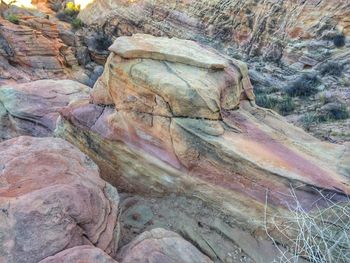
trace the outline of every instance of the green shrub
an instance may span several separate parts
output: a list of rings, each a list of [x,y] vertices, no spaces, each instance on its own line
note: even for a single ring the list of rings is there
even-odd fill
[[[314,113],[307,113],[300,119],[302,127],[307,131],[310,131],[310,129],[313,125],[318,123],[318,119]]]
[[[83,22],[78,18],[74,18],[71,23],[72,28],[76,30],[82,28],[83,24]]]
[[[317,114],[317,118],[319,122],[323,122],[335,120],[341,120],[346,119],[350,117],[350,114],[345,104],[341,103],[330,103],[328,107],[325,108],[322,112]]]
[[[307,97],[316,94],[318,91],[317,87],[321,84],[321,83],[317,76],[316,76],[309,74],[305,74],[300,77],[294,81],[286,88],[286,92],[289,96],[294,97]]]
[[[295,107],[295,105],[291,97],[287,96],[284,96],[282,100],[277,105],[277,111],[282,115],[286,115],[294,111]]]
[[[334,45],[339,48],[343,47],[344,45],[345,47],[345,41],[346,39],[344,35],[340,34],[336,36],[335,36],[333,40]]]
[[[329,62],[325,64],[320,68],[320,72],[322,75],[326,75],[339,76],[341,75],[344,68],[344,66],[336,62]]]
[[[256,97],[256,104],[261,107],[272,109],[274,109],[278,103],[278,99],[269,95],[261,94],[257,94]]]
[[[14,24],[19,24],[20,19],[19,18],[19,17],[13,14],[9,14],[6,18],[8,21]]]
[[[276,111],[282,115],[286,115],[290,113],[295,110],[295,105],[291,97],[287,96],[285,96],[281,99],[276,98],[271,95],[261,94],[256,94],[256,104],[261,107],[272,109]]]

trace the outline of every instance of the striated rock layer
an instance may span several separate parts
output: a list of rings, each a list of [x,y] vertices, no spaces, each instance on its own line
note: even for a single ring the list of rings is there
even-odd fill
[[[117,220],[119,197],[117,192],[114,188],[99,177],[98,167],[86,156],[69,143],[57,138],[44,138],[19,137],[0,143],[0,230],[1,234],[0,245],[0,262],[13,263],[36,263],[65,249],[76,246],[87,245],[95,246],[112,255],[116,252],[119,234],[119,226]]]
[[[56,126],[56,122],[59,115],[59,110],[68,105],[70,101],[81,99],[88,99],[89,87],[74,81],[68,80],[39,80],[37,81],[20,84],[7,85],[0,88],[0,140],[9,139],[21,135],[29,135],[38,137],[51,136]]]
[[[44,18],[29,16],[20,16],[21,25],[17,25],[1,18],[0,21],[1,25],[0,30],[0,56],[1,60],[0,67],[0,83],[23,82],[40,79],[49,78],[57,79],[58,78],[68,78],[72,66],[78,65],[73,51],[66,46],[59,37],[59,31],[56,24]]]
[[[63,251],[53,256],[46,258],[38,263],[75,263],[79,262],[90,263],[119,263],[114,260],[107,254],[102,250],[92,246],[84,245],[86,246],[77,246]]]
[[[80,13],[79,17],[92,29],[98,32],[102,31],[111,36],[122,36],[143,33],[159,36],[175,37],[193,40],[209,45],[232,57],[245,61],[249,65],[250,75],[258,97],[257,102],[260,106],[269,107],[288,117],[289,121],[307,129],[311,133],[320,138],[335,142],[350,141],[349,131],[350,125],[349,115],[350,95],[349,88],[350,68],[350,23],[348,18],[350,14],[350,2],[346,0],[205,0],[198,1],[192,0],[167,1],[161,0],[114,1],[108,0],[96,0]],[[346,113],[341,117],[337,116],[327,121],[322,120],[324,103],[326,109],[332,107],[337,108]],[[302,88],[305,81],[305,73],[314,80],[307,83],[305,96],[298,97],[289,92],[290,87]],[[313,116],[320,116],[320,121],[307,122]],[[334,101],[338,106],[331,105]]]
[[[85,23],[102,27],[110,33],[118,36],[136,33],[147,33],[160,36],[172,36],[218,43],[240,48],[251,55],[261,55],[279,60],[283,55],[287,55],[289,47],[294,47],[293,40],[308,40],[323,38],[325,40],[333,34],[339,33],[350,34],[349,14],[350,6],[349,2],[345,0],[322,0],[318,1],[310,0],[265,1],[261,0],[256,1],[250,0],[206,0],[202,1],[186,0],[177,1],[174,3],[162,0],[150,1],[145,0],[135,1],[118,1],[96,0],[78,15]]]
[[[269,213],[284,213],[286,207],[292,206],[295,201],[289,190],[293,187],[303,206],[309,210],[319,197],[316,188],[332,194],[336,200],[350,193],[350,151],[349,147],[321,142],[286,122],[274,112],[255,106],[245,63],[225,58],[192,42],[179,40],[159,39],[157,51],[150,51],[147,43],[156,39],[146,35],[136,35],[128,38],[123,37],[116,40],[104,72],[91,93],[92,104],[85,101],[73,103],[63,111],[56,133],[76,145],[98,163],[104,179],[124,190],[153,195],[163,195],[175,193],[198,198],[227,214],[240,225],[253,231],[263,225],[266,200]],[[205,65],[191,61],[209,54]],[[219,68],[212,69],[210,65],[217,64],[218,58],[225,60]],[[183,57],[186,52],[180,49],[192,50],[191,56]],[[179,50],[179,56],[173,56],[172,49]],[[124,47],[129,49],[125,56]],[[145,47],[140,52],[143,42]]]

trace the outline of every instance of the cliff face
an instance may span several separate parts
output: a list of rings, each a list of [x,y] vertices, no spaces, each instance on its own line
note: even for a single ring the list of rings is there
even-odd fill
[[[289,45],[288,41],[299,40],[308,40],[326,38],[335,33],[350,34],[350,23],[347,18],[350,13],[350,5],[348,1],[316,1],[312,0],[300,1],[295,0],[281,1],[247,1],[239,0],[181,1],[171,2],[158,0],[154,1],[115,1],[97,0],[81,12],[80,18],[88,24],[98,24],[118,35],[139,32],[152,33],[169,36],[196,38],[204,37],[203,41],[221,43],[225,46],[239,47],[250,55],[268,55],[276,48],[280,48],[279,52]]]
[[[349,61],[350,55],[346,38],[350,33],[349,11],[350,7],[349,1],[319,1],[310,0],[302,1],[292,0],[282,1],[248,0],[178,1],[174,2],[162,1],[111,1],[97,0],[80,12],[79,18],[96,30],[101,30],[110,35],[116,36],[131,35],[135,33],[144,33],[160,36],[176,37],[194,40],[211,46],[230,56],[247,62],[252,80],[258,96],[257,102],[260,106],[269,107],[288,117],[291,122],[302,125],[319,137],[329,137],[333,129],[335,135],[334,140],[349,140],[347,133],[350,122],[346,114],[341,117],[334,117],[330,123],[325,123],[322,116],[311,126],[304,122],[311,116],[323,115],[331,106],[326,103],[342,104],[349,112],[350,93],[348,92],[350,71]],[[311,90],[310,95],[300,96],[288,93],[290,87],[306,81],[302,77],[308,73],[314,81],[305,84],[305,89]]]

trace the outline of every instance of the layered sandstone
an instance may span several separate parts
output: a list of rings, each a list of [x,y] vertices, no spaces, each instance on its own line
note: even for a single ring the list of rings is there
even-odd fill
[[[1,82],[12,82],[10,81],[22,82],[27,79],[32,80],[47,78],[63,78],[69,76],[69,67],[77,64],[76,62],[68,61],[66,58],[75,54],[71,51],[67,51],[68,46],[65,46],[58,36],[57,25],[44,18],[30,17],[22,17],[21,24],[19,25],[14,24],[4,19],[1,19],[1,25],[0,29],[1,43],[0,53],[2,57],[8,61],[11,65],[1,64],[2,69],[1,76],[4,80]],[[18,75],[6,76],[6,72],[9,68],[13,70],[12,66],[19,72]]]
[[[80,17],[86,24],[97,24],[109,28],[120,35],[136,33],[140,32],[159,35],[174,36],[184,38],[221,41],[223,45],[230,45],[242,48],[253,55],[257,53],[268,55],[278,51],[281,56],[285,45],[293,45],[293,43],[282,43],[289,40],[302,40],[320,37],[320,31],[325,33],[336,28],[347,35],[350,35],[350,25],[348,19],[350,6],[347,0],[339,1],[335,0],[329,1],[322,0],[318,1],[309,0],[305,1],[254,1],[232,0],[181,1],[174,3],[161,0],[153,1],[115,1],[97,0],[91,4],[80,13]],[[321,22],[319,17],[323,17]]]
[[[122,36],[143,33],[159,36],[175,37],[193,40],[212,46],[231,57],[243,60],[249,65],[250,75],[257,91],[259,105],[273,108],[282,114],[288,116],[288,120],[306,128],[317,137],[338,142],[349,141],[349,119],[343,118],[327,121],[315,121],[308,126],[305,120],[323,113],[319,110],[324,104],[322,98],[327,97],[332,102],[341,102],[349,113],[350,97],[348,81],[350,74],[349,32],[350,27],[349,18],[350,3],[345,0],[296,1],[292,0],[279,1],[249,0],[206,0],[200,1],[184,0],[173,2],[160,0],[116,1],[96,0],[81,12],[79,17],[94,30],[102,31],[111,36]],[[319,83],[311,83],[309,89],[315,89],[317,94],[300,98],[289,98],[286,90],[305,73],[317,76]],[[280,109],[286,100],[292,106],[286,109]],[[331,74],[323,71],[324,67],[330,70]],[[272,101],[277,101],[275,106]]]
[[[73,103],[64,112],[56,133],[75,144],[97,162],[105,179],[124,190],[153,195],[162,195],[173,193],[197,198],[227,214],[238,224],[253,231],[263,226],[266,200],[269,213],[285,213],[284,209],[295,202],[290,192],[293,187],[304,208],[309,209],[319,197],[315,189],[320,189],[333,194],[336,200],[350,193],[349,178],[350,148],[346,146],[323,143],[286,122],[275,113],[256,106],[245,64],[241,62],[227,58],[189,41],[184,42],[178,39],[160,39],[157,43],[167,45],[150,50],[147,43],[155,38],[145,35],[136,35],[132,37],[116,39],[103,74],[91,94],[93,105],[83,101]],[[209,54],[205,64],[191,61]],[[195,50],[184,60],[182,49]],[[219,58],[227,61],[214,69],[209,65],[216,64]],[[171,51],[175,46],[179,56],[175,58]],[[146,47],[140,51],[143,42]],[[125,53],[124,48],[131,49]]]
[[[0,241],[0,261],[10,263],[15,262],[36,263],[65,249],[76,246],[87,245],[95,246],[112,255],[116,252],[118,241],[118,223],[117,219],[119,199],[116,189],[104,181],[99,176],[99,169],[89,158],[67,142],[56,138],[17,137],[13,139],[0,143],[0,205],[1,209],[0,218],[0,228],[2,235]]]
[[[21,84],[4,85],[0,89],[0,140],[9,139],[21,135],[27,135],[43,137],[52,135],[55,128],[57,119],[59,115],[59,111],[73,101],[80,99],[88,99],[89,87],[74,81],[68,80],[40,80]]]

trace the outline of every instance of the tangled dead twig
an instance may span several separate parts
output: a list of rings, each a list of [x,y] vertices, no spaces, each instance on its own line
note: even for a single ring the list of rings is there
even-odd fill
[[[350,262],[350,200],[339,202],[333,201],[333,196],[326,196],[319,190],[317,190],[322,201],[326,202],[326,207],[320,207],[315,201],[314,208],[311,212],[304,209],[296,194],[295,189],[291,188],[290,193],[295,204],[288,204],[289,216],[274,215],[269,220],[281,236],[289,241],[289,247],[283,251],[276,241],[269,232],[267,225],[267,199],[268,193],[266,193],[265,218],[265,229],[266,233],[280,252],[279,257],[273,262],[294,263],[305,262],[305,260],[315,263],[341,263]],[[283,224],[276,222],[283,222]]]

